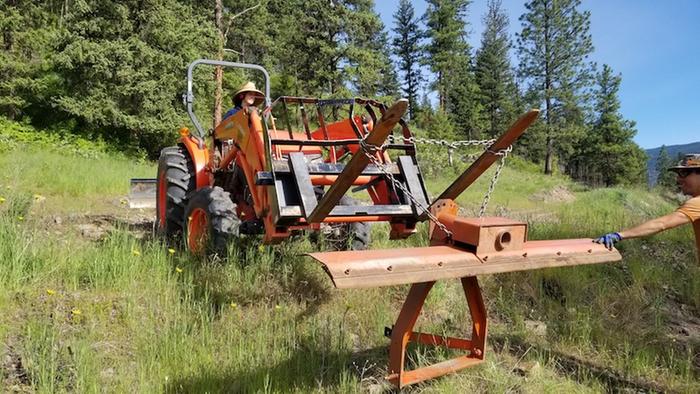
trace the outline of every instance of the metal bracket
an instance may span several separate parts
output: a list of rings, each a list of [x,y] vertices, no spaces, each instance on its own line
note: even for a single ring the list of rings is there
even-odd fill
[[[391,330],[391,338],[388,380],[398,388],[417,383],[463,369],[483,362],[487,331],[487,325],[486,312],[477,278],[472,276],[461,278],[461,282],[469,308],[472,322],[472,332],[471,339],[454,338],[416,332],[412,331],[426,299],[435,282],[413,283],[395,325]],[[428,366],[418,368],[408,371],[404,369],[406,354],[406,349],[409,342],[415,342],[427,345],[438,346],[469,351],[465,355]]]

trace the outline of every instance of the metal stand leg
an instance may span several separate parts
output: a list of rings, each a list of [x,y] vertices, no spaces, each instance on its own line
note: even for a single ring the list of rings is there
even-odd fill
[[[460,370],[477,364],[483,361],[485,344],[487,332],[486,313],[477,279],[473,277],[460,278],[469,308],[472,321],[472,334],[471,339],[454,338],[422,333],[413,332],[412,330],[423,307],[426,298],[435,282],[426,282],[413,284],[406,299],[391,333],[391,338],[388,380],[399,388]],[[406,346],[411,341],[429,345],[465,350],[470,352],[466,355],[409,371],[404,371]]]

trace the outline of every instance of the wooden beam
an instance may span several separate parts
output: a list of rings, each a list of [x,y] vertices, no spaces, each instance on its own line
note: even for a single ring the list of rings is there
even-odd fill
[[[331,211],[337,204],[342,197],[352,185],[353,181],[360,175],[369,163],[369,158],[359,150],[351,159],[335,182],[324,195],[314,210],[307,217],[308,223],[317,223],[322,221]],[[366,139],[368,145],[380,146],[384,143],[394,127],[399,121],[404,114],[408,106],[408,99],[399,100],[387,110]]]
[[[454,200],[481,176],[499,157],[495,153],[513,144],[538,117],[540,109],[532,109],[521,117],[476,160],[472,164],[469,168],[458,177],[440,196],[433,200],[433,204],[442,199],[449,199]],[[419,219],[426,220],[427,216],[425,213]]]

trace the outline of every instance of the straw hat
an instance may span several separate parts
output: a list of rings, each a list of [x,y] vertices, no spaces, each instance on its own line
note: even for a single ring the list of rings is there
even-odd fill
[[[700,170],[700,154],[688,154],[677,164],[679,165],[669,168],[669,170],[674,171],[684,169],[689,169]]]
[[[258,106],[260,104],[264,101],[264,95],[261,91],[257,90],[257,89],[254,83],[249,81],[241,86],[238,90],[234,95],[233,101],[236,106],[240,106],[242,101],[245,94],[250,92],[255,93],[255,100],[253,104],[254,106]]]

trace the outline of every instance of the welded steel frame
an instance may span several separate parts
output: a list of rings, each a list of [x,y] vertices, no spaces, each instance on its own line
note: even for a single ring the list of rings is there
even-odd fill
[[[470,339],[447,337],[438,335],[415,332],[413,329],[422,310],[426,299],[436,281],[417,283],[412,285],[394,326],[391,330],[391,341],[389,353],[389,374],[386,379],[398,388],[417,383],[476,365],[484,361],[484,357],[487,332],[487,321],[486,310],[476,276],[460,278],[460,280],[468,306],[472,323]],[[432,346],[438,346],[466,351],[463,355],[431,365],[421,367],[411,370],[406,370],[407,346],[411,342]]]

